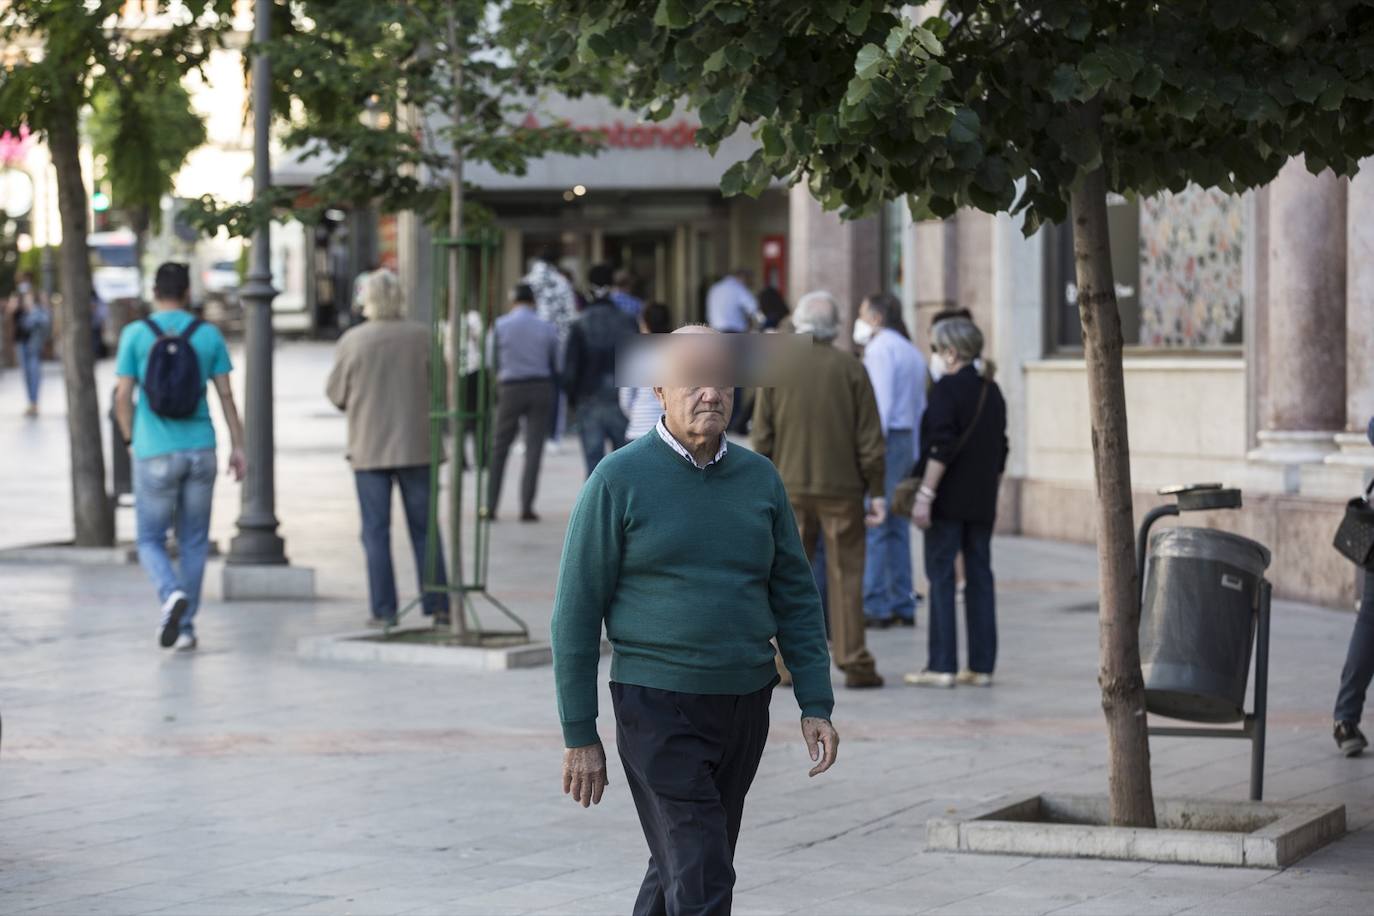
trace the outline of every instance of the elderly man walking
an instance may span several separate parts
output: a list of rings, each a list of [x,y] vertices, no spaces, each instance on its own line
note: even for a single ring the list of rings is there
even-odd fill
[[[618,748],[651,855],[634,914],[728,914],[736,875],[732,864],[746,796],[768,738],[770,697],[775,683],[774,638],[793,674],[803,736],[818,774],[831,768],[839,739],[829,720],[833,702],[820,602],[782,482],[769,461],[724,439],[733,394],[723,352],[711,330],[695,327],[677,331],[665,387],[654,388],[665,412],[656,429],[602,460],[588,478],[573,512],[563,552],[552,626],[555,677],[565,745],[563,787],[582,806],[599,802],[607,782],[606,759],[597,731],[597,675],[603,622],[612,647],[611,684]]]
[[[812,292],[802,297],[792,315],[798,333],[811,333],[815,344],[807,358],[776,387],[760,389],[753,416],[752,439],[755,450],[775,461],[801,528],[801,538],[810,555],[820,535],[824,542],[831,640],[837,665],[845,672],[847,688],[882,687],[883,681],[866,646],[863,606],[866,528],[881,525],[886,518],[884,438],[875,394],[863,364],[855,357],[831,346],[839,333],[839,308],[828,292]],[[865,493],[871,497],[867,518],[864,509]]]

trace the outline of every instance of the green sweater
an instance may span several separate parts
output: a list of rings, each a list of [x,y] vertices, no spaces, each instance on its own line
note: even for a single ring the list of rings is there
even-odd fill
[[[721,461],[699,470],[652,431],[601,461],[582,489],[566,535],[552,621],[552,641],[559,713],[566,745],[573,748],[597,742],[598,676],[602,622],[613,648],[611,678],[614,682],[698,694],[746,694],[766,687],[775,677],[773,637],[792,675],[801,715],[829,718],[834,703],[821,603],[785,490],[773,465],[760,455],[732,443]]]

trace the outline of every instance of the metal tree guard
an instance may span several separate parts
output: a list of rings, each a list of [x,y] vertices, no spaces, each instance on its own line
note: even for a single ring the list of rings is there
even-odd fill
[[[433,246],[433,306],[431,317],[430,441],[430,490],[427,545],[422,596],[409,603],[398,616],[398,622],[429,594],[449,594],[453,600],[450,612],[451,641],[466,645],[481,645],[495,641],[528,640],[530,631],[523,620],[488,591],[491,522],[482,511],[464,517],[465,478],[469,470],[463,457],[467,432],[473,431],[475,457],[470,467],[476,506],[483,506],[487,497],[494,388],[488,373],[488,341],[494,322],[497,291],[490,281],[500,250],[499,235],[485,230],[474,237],[434,239]],[[463,389],[463,376],[456,367],[473,342],[467,322],[459,318],[456,335],[447,325],[448,283],[455,278],[461,317],[475,306],[482,318],[482,334],[476,345],[478,378],[476,404],[467,405]],[[447,584],[439,582],[437,573],[443,560],[439,548],[443,470],[448,435],[452,435],[453,453],[449,458],[448,524],[449,570]],[[479,595],[517,628],[493,630],[484,627],[476,606]],[[457,278],[449,277],[450,254],[457,249]],[[446,353],[449,339],[455,342],[452,354]]]

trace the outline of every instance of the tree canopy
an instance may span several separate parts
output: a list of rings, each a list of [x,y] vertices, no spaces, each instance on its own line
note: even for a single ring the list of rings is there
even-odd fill
[[[525,116],[538,108],[552,77],[538,67],[548,26],[541,8],[527,0],[492,5],[484,0],[301,0],[278,10],[271,42],[265,47],[273,63],[274,111],[283,113],[282,145],[302,159],[318,161],[324,172],[312,185],[309,201],[296,201],[284,190],[254,204],[231,206],[208,199],[201,202],[202,220],[227,225],[234,234],[246,234],[272,211],[289,206],[309,218],[311,210],[339,203],[371,203],[388,212],[414,210],[433,225],[442,224],[449,202],[447,182],[455,143],[464,161],[486,163],[502,173],[524,174],[528,161],[552,152],[577,154],[596,150],[598,140],[544,117],[536,127]],[[449,46],[450,16],[456,41]],[[457,123],[451,116],[456,107],[462,111]]]
[[[559,0],[549,4],[559,19],[550,47],[553,68],[564,71],[618,61],[614,94],[661,120],[681,101],[700,114],[700,140],[711,145],[743,126],[759,139],[759,150],[724,176],[725,193],[759,193],[773,178],[805,179],[825,207],[864,213],[883,200],[911,194],[935,216],[948,216],[962,206],[1021,213],[1028,234],[1043,222],[1065,220],[1071,189],[1080,176],[1101,166],[1109,191],[1147,195],[1193,183],[1230,192],[1265,184],[1292,155],[1305,154],[1309,168],[1350,174],[1374,146],[1374,8],[1367,0],[1216,0],[1204,5],[1182,0],[1142,3],[1131,0],[950,0],[922,23],[905,17],[906,4],[879,0],[829,0],[801,5],[784,0],[657,0]],[[1084,126],[1099,110],[1100,128]]]

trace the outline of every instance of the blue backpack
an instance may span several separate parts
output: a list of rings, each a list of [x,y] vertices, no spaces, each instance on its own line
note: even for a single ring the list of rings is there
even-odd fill
[[[198,357],[190,342],[191,337],[203,323],[201,319],[194,319],[181,334],[168,334],[149,318],[142,319],[154,333],[156,338],[149,354],[146,373],[142,386],[142,394],[155,414],[172,419],[184,419],[194,415],[204,394],[204,382],[200,370]]]

